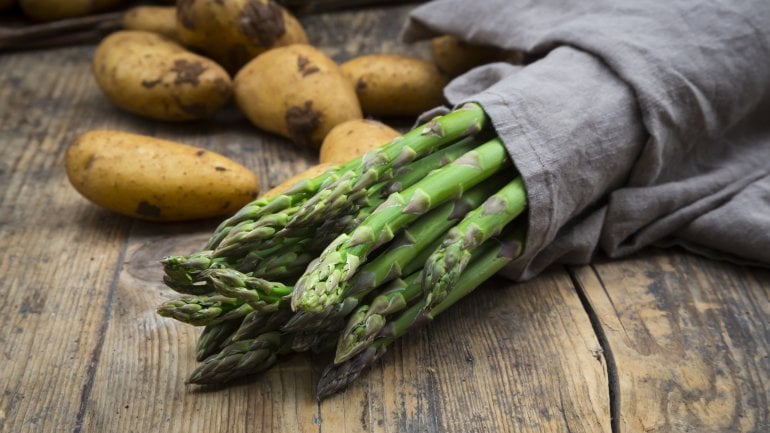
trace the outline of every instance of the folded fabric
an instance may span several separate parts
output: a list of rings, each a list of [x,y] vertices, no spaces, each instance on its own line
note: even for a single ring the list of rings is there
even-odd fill
[[[766,0],[729,1],[671,0],[475,0],[435,0],[413,10],[401,36],[409,42],[449,33],[469,42],[525,51],[540,59],[521,67],[498,63],[478,67],[455,79],[444,91],[451,104],[473,101],[482,105],[524,179],[529,195],[528,239],[523,255],[506,269],[505,275],[515,279],[528,279],[554,263],[580,264],[589,262],[600,252],[610,257],[623,257],[650,245],[681,245],[708,256],[770,266],[770,3]]]

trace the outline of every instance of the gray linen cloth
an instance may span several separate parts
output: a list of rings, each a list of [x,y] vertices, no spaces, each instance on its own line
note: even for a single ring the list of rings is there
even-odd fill
[[[499,63],[478,67],[455,79],[444,91],[450,104],[477,101],[486,110],[526,184],[529,201],[529,235],[523,255],[503,272],[512,279],[528,279],[553,263],[581,264],[591,261],[599,252],[613,258],[629,255],[648,245],[681,245],[712,257],[770,266],[770,0],[435,0],[414,9],[401,35],[406,42],[449,33],[469,42],[525,51],[540,58],[522,67]]]

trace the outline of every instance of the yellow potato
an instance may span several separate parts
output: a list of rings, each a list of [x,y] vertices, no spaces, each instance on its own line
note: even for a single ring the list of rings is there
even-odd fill
[[[234,80],[234,91],[237,104],[250,121],[260,128],[289,138],[300,145],[318,148],[326,134],[336,125],[349,120],[362,118],[361,110],[352,85],[341,73],[336,63],[319,50],[309,45],[296,44],[272,49],[255,58],[240,70]]]
[[[440,72],[433,63],[413,57],[389,54],[372,54],[354,58],[342,64],[340,68],[354,85],[364,113],[379,116],[414,116],[444,103],[443,90],[448,81],[448,77]]]
[[[97,47],[92,64],[92,71],[100,88],[111,101],[122,108],[135,114],[160,120],[179,121],[198,119],[208,117],[221,108],[229,101],[232,93],[232,81],[226,71],[211,60],[193,53],[166,37],[152,32],[124,30],[113,33],[105,38]]]
[[[259,191],[259,181],[252,171],[224,156],[207,150],[170,141],[125,132],[100,130],[87,132],[75,140],[69,147],[66,154],[66,172],[71,183],[84,197],[101,206],[116,212],[140,219],[160,221],[176,221],[206,218],[232,214],[257,196]]]
[[[175,40],[179,40],[176,27],[176,8],[173,6],[137,6],[129,9],[122,15],[122,28],[125,30],[137,30],[154,32]]]
[[[492,47],[475,45],[464,42],[456,37],[449,35],[436,37],[431,40],[431,54],[434,61],[440,70],[451,76],[456,76],[469,70],[474,67],[497,60],[499,56],[499,49]]]
[[[488,63],[501,61],[517,64],[523,63],[523,53],[519,51],[501,49],[494,47],[467,43],[454,36],[444,35],[431,39],[431,54],[434,62],[441,71],[452,77],[459,75],[477,66]]]
[[[270,48],[298,43],[308,43],[307,36],[299,21],[285,9],[271,0],[184,0],[177,3],[177,28],[180,39],[186,46],[195,47],[215,60],[233,74],[250,60]]]
[[[281,194],[300,181],[306,179],[311,179],[320,175],[332,168],[334,168],[337,164],[327,163],[320,163],[309,168],[287,179],[260,195],[261,198],[271,198]]]
[[[74,17],[83,16],[112,9],[126,2],[126,0],[18,0],[18,3],[25,15],[35,20],[42,21],[51,21]]]
[[[384,144],[401,135],[398,131],[378,121],[367,119],[354,119],[335,126],[325,137],[320,148],[319,159],[321,163],[327,162],[340,164],[348,161]]]

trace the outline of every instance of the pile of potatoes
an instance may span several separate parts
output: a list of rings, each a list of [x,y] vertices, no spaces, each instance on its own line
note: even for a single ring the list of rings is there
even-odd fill
[[[299,146],[311,149],[319,155],[319,164],[263,194],[275,194],[302,178],[312,176],[388,142],[400,134],[397,130],[370,118],[413,117],[444,102],[443,89],[450,77],[487,58],[453,63],[451,69],[443,58],[470,54],[448,48],[437,50],[434,42],[432,60],[394,54],[366,54],[338,64],[321,50],[311,45],[301,23],[290,12],[271,0],[179,0],[175,6],[141,6],[128,10],[123,16],[123,29],[106,36],[96,48],[91,69],[98,85],[107,98],[125,111],[154,120],[176,122],[208,118],[233,101],[252,124],[265,131],[282,136]],[[260,188],[253,173],[235,166],[197,178],[164,178],[160,172],[141,176],[131,188],[143,190],[142,194],[126,194],[133,202],[116,204],[100,188],[99,182],[114,190],[115,176],[127,181],[135,174],[134,168],[117,166],[102,177],[86,176],[84,172],[93,169],[93,162],[106,160],[98,152],[121,152],[109,147],[121,143],[124,152],[142,152],[158,157],[159,142],[150,138],[116,133],[117,138],[111,138],[108,131],[77,140],[72,147],[81,149],[67,160],[68,175],[78,190],[97,204],[134,217],[155,220],[177,220],[225,215],[250,201]],[[177,190],[182,197],[187,192],[216,183],[233,184],[232,189],[217,188],[217,200],[206,200],[199,210],[181,212],[177,200],[172,200],[164,193],[151,204],[147,199],[154,182],[159,190]],[[178,159],[177,166],[194,167],[201,159],[184,146],[174,150],[164,143],[169,159]],[[91,156],[81,156],[84,141],[103,140],[104,146],[91,146]],[[158,169],[160,165],[147,163],[144,170]],[[123,155],[124,160],[136,160],[130,155]]]

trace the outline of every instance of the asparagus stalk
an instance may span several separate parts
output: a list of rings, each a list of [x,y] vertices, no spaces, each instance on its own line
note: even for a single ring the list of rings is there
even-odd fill
[[[434,241],[455,225],[464,217],[469,210],[477,208],[481,204],[503,184],[505,176],[497,175],[472,188],[456,200],[444,203],[405,228],[388,244],[388,249],[366,264],[347,281],[340,283],[340,289],[344,297],[360,293],[368,293],[373,289],[394,278],[401,276],[403,268],[414,261],[415,257]]]
[[[389,321],[375,338],[355,355],[338,364],[333,364],[327,367],[319,380],[316,393],[318,399],[322,399],[343,389],[351,383],[369,366],[386,352],[388,346],[412,329],[429,322],[436,316],[467,295],[520,254],[523,243],[523,230],[517,229],[503,241],[494,238],[487,241],[479,247],[478,257],[474,259],[443,301],[430,310],[425,309],[426,304],[424,299],[404,311],[396,318]]]
[[[461,139],[456,142],[416,160],[393,171],[393,178],[383,184],[382,193],[385,195],[400,191],[416,183],[427,175],[431,171],[442,167],[452,162],[482,143],[474,136],[470,136]]]
[[[380,332],[385,325],[387,316],[402,310],[414,299],[425,293],[424,272],[417,272],[391,286],[383,293],[379,295],[368,305],[364,305],[351,314],[345,329],[340,335],[334,362],[339,363],[351,358],[365,348]],[[518,215],[524,199],[518,195],[522,188],[520,180],[509,183],[485,201],[479,200],[474,210],[465,214],[461,222],[449,230],[448,234],[427,260],[420,260],[421,263],[427,262],[436,257],[436,253],[446,246],[449,239],[457,239],[456,232],[467,233],[466,226],[475,226],[467,221],[478,221],[485,233],[491,235],[473,239],[480,241],[475,245],[467,244],[468,260],[454,264],[462,269],[445,270],[459,277],[469,260],[475,260],[479,255],[484,254],[489,247],[483,248],[479,246],[493,235],[499,234],[500,223],[506,224],[512,220],[509,215]],[[424,307],[429,310],[440,301],[434,297],[428,297]],[[484,214],[493,212],[505,214],[495,218]],[[447,284],[445,289],[451,289],[451,284]],[[520,199],[522,201],[508,200],[512,198]],[[489,221],[494,221],[494,225],[490,226]]]
[[[478,204],[491,190],[460,211],[457,203],[447,204],[452,198],[467,200],[480,184],[509,164],[506,151],[497,138],[480,145],[477,136],[488,120],[477,104],[471,104],[432,121],[363,156],[296,185],[276,198],[255,200],[218,226],[203,251],[186,257],[164,257],[165,284],[187,295],[159,306],[159,314],[204,327],[196,349],[201,365],[191,374],[190,383],[218,384],[271,367],[282,352],[293,350],[324,350],[337,343],[336,363],[325,371],[318,386],[319,399],[344,387],[385,352],[390,344],[409,330],[427,322],[466,295],[519,253],[512,240],[500,245],[495,236],[526,206],[521,179],[493,189],[498,192],[484,205]],[[350,314],[365,298],[368,302]],[[371,294],[390,282],[383,292]],[[460,214],[466,218],[456,225]]]
[[[313,195],[326,183],[334,179],[338,170],[348,168],[348,164],[341,167],[335,167],[314,178],[302,180],[280,195],[270,198],[258,198],[243,207],[232,216],[224,220],[215,230],[207,244],[206,249],[211,250],[217,248],[223,239],[237,226],[242,223],[256,221],[263,216],[272,214],[292,207],[303,202]],[[350,167],[361,162],[355,160],[350,162]]]
[[[293,288],[277,282],[273,282],[241,273],[233,269],[224,268],[220,269],[211,269],[205,272],[204,277],[210,281],[216,292],[226,297],[236,299],[249,304],[253,310],[270,312],[278,309],[286,303],[287,297],[292,293]]]
[[[287,239],[291,240],[313,238],[310,246],[319,245],[325,246],[340,234],[350,230],[363,220],[371,211],[384,201],[383,194],[408,187],[427,175],[433,170],[447,164],[479,144],[471,137],[467,137],[454,144],[438,150],[405,166],[399,168],[395,178],[388,183],[381,182],[368,187],[355,204],[349,203],[337,207],[338,211],[320,223],[320,227],[312,226],[286,226],[287,219],[298,209],[292,208],[275,215],[266,216],[271,219],[264,224],[257,222],[250,223],[240,230],[236,226],[213,253],[214,257],[235,256],[245,251],[261,251],[271,248]],[[256,227],[256,233],[249,233]]]
[[[345,209],[365,195],[367,188],[381,181],[392,177],[394,170],[461,138],[478,133],[487,122],[486,115],[478,104],[467,104],[446,115],[435,118],[422,127],[416,128],[384,146],[369,152],[362,157],[361,164],[339,172],[339,177],[306,201],[289,222],[288,227],[307,226],[317,226],[322,222],[337,215],[341,209]]]
[[[321,311],[312,311],[298,310],[290,320],[283,327],[284,331],[299,332],[320,332],[331,329],[336,331],[344,326],[345,318],[359,303],[367,295],[388,280],[398,277],[402,273],[411,273],[419,269],[433,250],[438,247],[440,239],[433,239],[429,247],[423,247],[427,242],[443,233],[434,229],[446,225],[447,211],[453,209],[458,212],[467,205],[460,203],[445,203],[442,207],[421,218],[423,230],[412,230],[399,234],[403,239],[395,241],[386,252],[371,263],[366,263],[360,272],[364,274],[364,279],[351,287],[355,288],[351,291],[347,281],[342,283],[339,300],[326,304]],[[418,239],[417,243],[409,239]],[[316,264],[311,263],[310,269]],[[343,239],[336,239],[337,243]]]
[[[240,299],[232,298],[220,295],[204,295],[194,296],[186,295],[165,302],[158,307],[157,312],[160,316],[173,318],[179,321],[195,326],[205,326],[214,325],[229,320],[241,318],[255,309]]]
[[[245,316],[239,327],[233,333],[231,337],[231,341],[239,341],[254,338],[263,333],[279,330],[283,325],[292,315],[291,310],[287,308],[270,312],[260,311],[254,311]]]
[[[212,269],[205,272],[203,276],[220,295],[247,303],[252,310],[242,317],[207,326],[199,340],[197,349],[198,361],[215,352],[223,343],[250,338],[265,332],[277,330],[290,316],[289,308],[280,308],[287,305],[286,298],[292,291],[292,287],[247,275],[232,269]]]
[[[442,301],[447,295],[464,270],[471,257],[472,251],[488,239],[500,233],[507,224],[515,219],[524,209],[526,205],[526,193],[522,179],[517,177],[487,199],[481,206],[466,214],[462,221],[451,229],[439,248],[428,258],[425,264],[422,281],[422,286],[427,309],[431,309]]]
[[[470,210],[476,208],[490,195],[497,191],[504,182],[506,176],[498,174],[467,191],[460,198],[443,204],[423,216],[400,232],[389,245],[388,249],[371,261],[363,265],[350,280],[341,282],[339,288],[341,301],[329,303],[319,312],[298,311],[294,317],[284,326],[284,330],[297,331],[323,330],[331,327],[340,328],[346,316],[364,297],[383,284],[402,275],[406,270],[416,266],[422,267],[429,253],[438,247],[434,243],[438,239]]]
[[[339,336],[336,349],[334,363],[339,364],[352,358],[370,345],[376,336],[380,333],[387,323],[387,316],[404,310],[414,300],[420,297],[422,290],[420,282],[421,272],[415,272],[407,277],[394,280],[389,284],[385,291],[377,296],[368,304],[362,305],[350,315],[346,326]]]
[[[475,104],[469,104],[451,113],[433,120],[427,124],[393,140],[392,142],[312,179],[302,181],[283,194],[272,199],[258,199],[243,208],[232,217],[224,221],[217,229],[207,245],[207,249],[217,249],[238,224],[245,222],[256,222],[264,216],[274,214],[302,203],[298,212],[292,215],[288,227],[295,229],[300,226],[317,226],[322,222],[337,215],[340,209],[349,208],[353,202],[352,197],[359,200],[366,196],[366,190],[380,179],[389,178],[393,170],[460,138],[478,132],[486,123],[487,119],[481,107]]]
[[[315,353],[329,352],[334,349],[336,343],[337,335],[336,329],[330,328],[329,330],[321,331],[308,331],[310,332],[301,331],[293,334],[293,338],[291,348],[292,351],[301,352],[311,351]]]
[[[219,352],[206,359],[192,372],[188,381],[190,383],[211,385],[222,384],[237,378],[258,373],[267,369],[274,365],[278,355],[290,342],[292,336],[278,332],[267,332],[253,339],[236,341],[228,345]]]
[[[264,215],[256,221],[246,221],[234,226],[220,242],[213,252],[213,257],[239,257],[256,248],[268,240],[272,239],[277,232],[283,229],[293,214],[297,211],[298,207],[290,207],[271,214]]]
[[[266,258],[253,268],[253,274],[269,280],[294,283],[302,274],[308,265],[317,255],[317,250],[307,247],[305,243],[298,243],[278,252],[274,255]]]
[[[312,190],[308,181],[301,181],[296,188],[300,192],[292,195],[280,196],[273,200],[259,199],[247,205],[232,217],[221,224],[207,245],[207,250],[188,256],[173,256],[164,258],[162,262],[165,272],[164,283],[178,292],[197,295],[209,293],[212,289],[199,276],[205,269],[216,267],[233,267],[244,273],[252,272],[261,277],[276,280],[296,279],[296,272],[301,272],[318,252],[340,234],[351,230],[384,200],[381,193],[398,191],[413,184],[433,170],[447,164],[473,148],[478,144],[472,137],[468,137],[398,169],[396,177],[387,184],[381,183],[370,188],[365,202],[367,206],[356,213],[340,215],[327,220],[318,228],[309,227],[286,230],[285,225],[289,218],[297,209],[296,204]],[[299,258],[300,245],[309,246]],[[279,262],[294,264],[289,267],[272,263]],[[324,174],[326,180],[332,178],[332,174]],[[302,241],[311,237],[313,242],[307,243]],[[320,185],[322,181],[315,178],[315,184]]]
[[[225,345],[230,342],[233,334],[240,326],[243,320],[242,318],[232,319],[217,324],[206,326],[200,336],[197,343],[196,350],[196,360],[200,362],[212,354],[217,352]]]
[[[338,302],[342,294],[339,283],[348,280],[357,270],[360,264],[366,261],[367,255],[375,248],[389,241],[394,237],[394,233],[452,197],[458,197],[466,190],[486,179],[508,164],[507,154],[499,139],[493,139],[462,156],[452,163],[432,172],[427,176],[402,192],[394,193],[351,233],[341,235],[324,250],[316,261],[310,264],[307,271],[297,282],[292,297],[291,309],[320,313],[328,306]]]
[[[211,250],[206,250],[187,256],[170,256],[164,257],[161,261],[165,273],[163,279],[165,284],[179,293],[195,295],[204,295],[212,291],[205,281],[201,281],[199,277],[201,272],[213,267],[226,266],[226,261],[214,259]]]
[[[412,185],[427,175],[433,170],[443,167],[469,151],[480,143],[473,137],[466,137],[458,142],[436,151],[407,165],[400,168],[394,173],[394,178],[387,182],[383,182],[369,188],[367,199],[361,206],[355,214],[351,213],[336,216],[321,223],[311,244],[314,250],[321,250],[341,234],[352,231],[376,209],[385,199],[382,195],[387,195],[391,193],[400,191]]]
[[[408,267],[425,262],[428,256],[416,258],[417,252],[426,251],[425,246],[445,231],[459,218],[465,217],[464,221],[468,220],[467,209],[477,209],[472,212],[484,220],[479,210],[505,212],[507,208],[494,205],[499,198],[507,198],[513,185],[520,187],[514,181],[499,189],[504,177],[498,177],[474,188],[462,197],[467,200],[459,207],[464,210],[449,212],[451,203],[444,204],[419,220],[399,235],[400,242],[396,242],[375,260],[366,264],[351,282],[360,277],[362,282],[356,289],[349,291],[344,303],[335,308],[327,308],[319,317],[310,315],[310,322],[322,336],[335,329],[347,313],[348,306],[359,301],[376,287],[401,274],[401,266]],[[422,294],[421,272],[416,272],[402,280],[398,279],[368,304],[362,305],[348,317],[347,325],[339,335],[335,363],[343,362],[364,350],[385,327],[387,316],[403,310],[413,300]],[[299,311],[283,328],[292,330],[313,328],[307,325],[308,317]],[[473,258],[485,254],[490,247],[480,248],[473,247]],[[427,249],[428,254],[445,244],[445,240]],[[509,221],[507,217],[501,215],[496,221]],[[497,230],[490,230],[486,233],[498,234]],[[295,338],[295,346],[303,343]],[[307,349],[300,345],[299,351]]]

